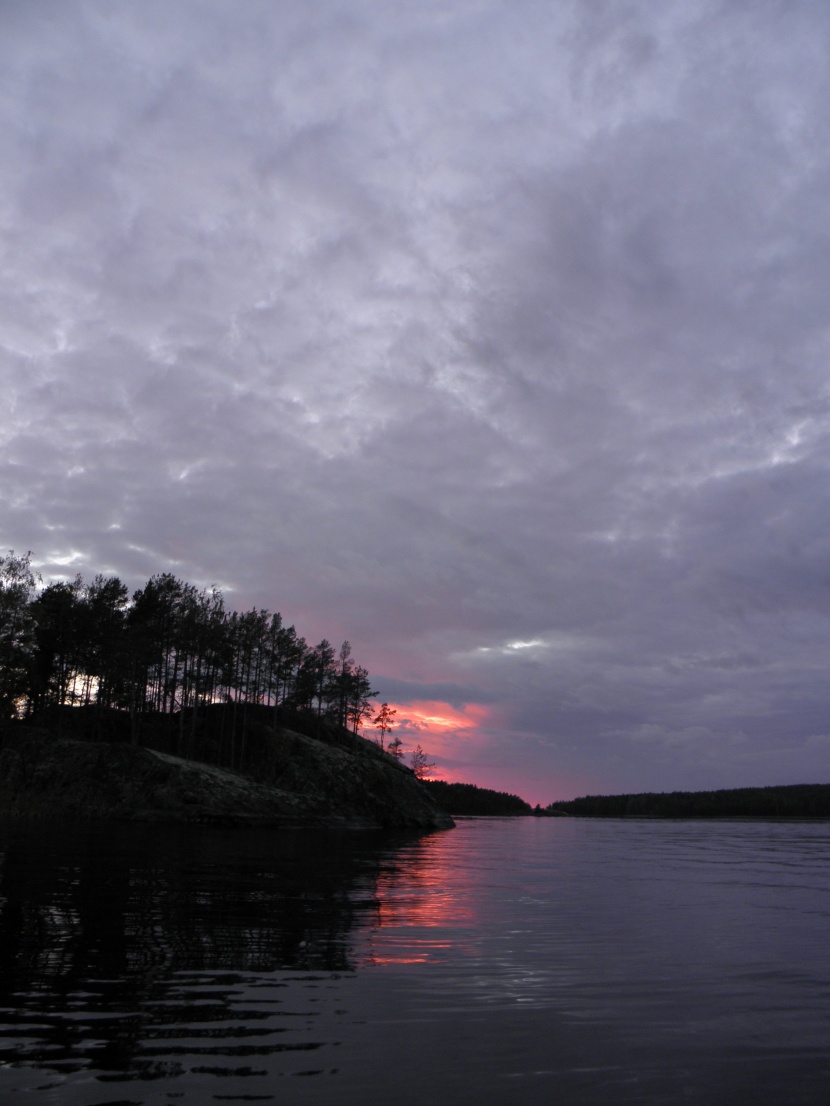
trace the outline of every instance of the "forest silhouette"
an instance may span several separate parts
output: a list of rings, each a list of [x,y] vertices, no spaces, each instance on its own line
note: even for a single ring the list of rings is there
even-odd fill
[[[244,766],[248,735],[261,725],[284,726],[342,742],[346,734],[357,736],[361,722],[371,714],[373,692],[367,669],[354,661],[348,640],[337,649],[326,638],[313,646],[278,613],[256,607],[241,613],[227,608],[223,594],[217,587],[198,587],[165,572],[153,576],[132,594],[118,577],[98,574],[88,583],[81,576],[40,586],[29,555],[10,554],[0,559],[0,722],[24,721],[72,731],[78,736],[164,745],[168,751],[237,768]]]

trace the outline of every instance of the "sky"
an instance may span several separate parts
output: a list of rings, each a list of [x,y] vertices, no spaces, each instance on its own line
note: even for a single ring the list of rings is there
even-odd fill
[[[158,571],[222,589],[230,609],[277,609],[310,642],[347,640],[396,716],[406,747],[423,746],[441,776],[518,793],[533,803],[597,793],[830,782],[830,66],[830,6],[812,0],[261,0],[2,0],[0,7],[0,548],[31,553],[45,581],[105,572],[136,588]]]

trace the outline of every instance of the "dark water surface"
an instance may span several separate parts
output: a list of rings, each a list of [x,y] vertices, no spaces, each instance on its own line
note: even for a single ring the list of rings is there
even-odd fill
[[[102,830],[0,829],[0,1103],[72,1106],[230,1102],[447,1106],[537,1104],[822,1104],[830,1102],[830,823],[587,821],[527,819],[462,821],[455,830],[410,840],[326,833],[132,827]]]

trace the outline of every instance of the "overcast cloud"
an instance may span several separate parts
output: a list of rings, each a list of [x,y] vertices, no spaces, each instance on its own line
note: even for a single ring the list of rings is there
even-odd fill
[[[112,571],[136,588],[159,570],[224,589],[229,606],[278,608],[310,640],[348,638],[380,693],[448,776],[519,792],[534,802],[592,792],[830,781],[830,318],[830,8],[810,0],[417,0],[279,0],[4,0],[0,16],[0,544],[33,553],[44,578]]]

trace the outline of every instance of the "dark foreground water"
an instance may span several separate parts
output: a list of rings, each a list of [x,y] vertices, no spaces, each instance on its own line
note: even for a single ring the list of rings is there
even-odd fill
[[[394,842],[372,836],[124,827],[113,831],[0,829],[0,1104],[73,1105],[239,1102],[377,1106],[557,1104],[821,1104],[830,1102],[830,823],[640,822],[518,819],[462,821],[454,831]]]

